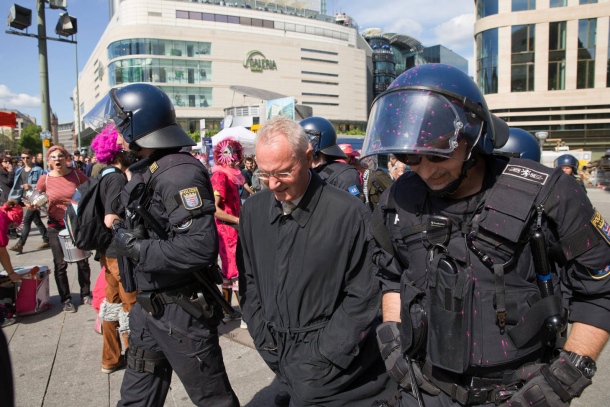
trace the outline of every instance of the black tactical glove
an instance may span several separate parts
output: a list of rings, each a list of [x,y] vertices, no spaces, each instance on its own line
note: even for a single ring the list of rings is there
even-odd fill
[[[396,322],[384,322],[377,327],[377,340],[386,368],[388,374],[391,379],[407,390],[412,390],[410,374],[410,368],[411,366],[419,388],[432,395],[436,395],[440,393],[439,389],[425,377],[417,363],[408,363],[401,350],[400,339],[400,323]]]
[[[580,370],[573,365],[565,351],[561,351],[559,357],[550,365],[546,364],[542,365],[538,372],[533,374],[523,387],[500,407],[528,407],[532,406],[541,407],[568,407],[572,399],[581,395],[584,389],[593,382],[584,376]]]
[[[135,265],[139,262],[140,252],[140,244],[142,240],[138,238],[134,232],[123,228],[118,228],[120,229],[115,230],[113,241],[117,254],[131,259]]]

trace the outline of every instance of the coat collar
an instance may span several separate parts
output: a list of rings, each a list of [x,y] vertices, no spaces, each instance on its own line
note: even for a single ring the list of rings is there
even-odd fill
[[[301,200],[296,208],[290,216],[298,223],[300,227],[305,227],[319,201],[321,194],[323,188],[326,184],[315,171],[310,170],[311,178],[307,189]],[[270,224],[276,222],[283,214],[281,203],[275,199],[273,193],[270,194],[269,215]]]

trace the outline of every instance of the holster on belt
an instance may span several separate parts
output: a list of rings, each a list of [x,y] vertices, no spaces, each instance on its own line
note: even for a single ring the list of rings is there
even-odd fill
[[[136,301],[151,315],[160,315],[163,311],[165,305],[175,303],[195,319],[199,319],[203,318],[207,319],[214,316],[214,308],[209,305],[204,295],[200,293],[197,284],[192,284],[176,289],[170,290],[163,292],[141,292],[137,294]]]

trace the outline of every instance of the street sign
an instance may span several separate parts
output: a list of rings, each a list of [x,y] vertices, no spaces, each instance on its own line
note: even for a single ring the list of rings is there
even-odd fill
[[[51,144],[50,139],[44,139],[43,142],[43,146],[46,147],[50,147]]]
[[[39,135],[41,140],[50,140],[52,139],[52,135],[50,131],[42,131]]]

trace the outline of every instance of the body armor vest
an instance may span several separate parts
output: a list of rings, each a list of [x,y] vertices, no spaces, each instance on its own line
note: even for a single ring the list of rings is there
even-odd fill
[[[538,359],[550,340],[557,336],[544,328],[544,318],[562,312],[559,296],[542,299],[536,281],[536,274],[528,241],[532,228],[536,226],[536,207],[541,208],[560,173],[528,160],[512,159],[496,177],[492,187],[469,198],[455,200],[432,197],[422,180],[415,173],[396,181],[389,194],[384,195],[380,204],[384,212],[384,220],[393,248],[393,255],[403,267],[400,285],[402,307],[403,351],[417,356],[416,342],[426,343],[426,360],[434,366],[458,373],[475,369],[506,365],[513,362]],[[373,232],[379,244],[385,246],[375,234],[377,229],[373,218]],[[421,337],[421,326],[427,327],[427,336]],[[426,311],[422,322],[421,309]]]

